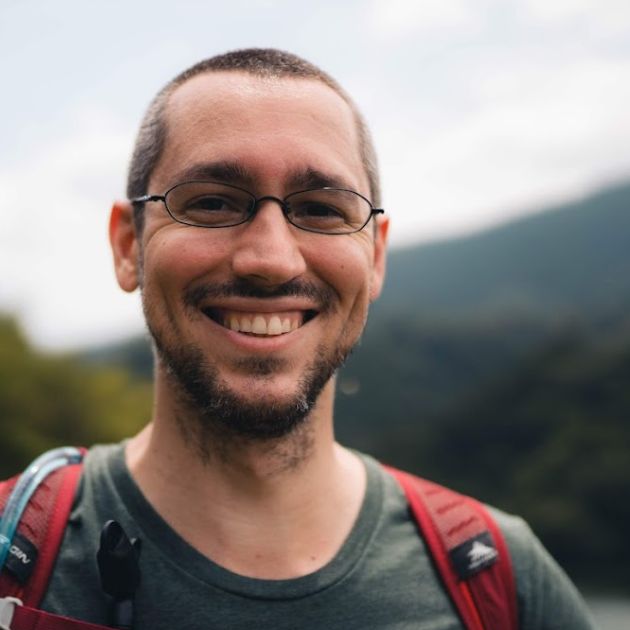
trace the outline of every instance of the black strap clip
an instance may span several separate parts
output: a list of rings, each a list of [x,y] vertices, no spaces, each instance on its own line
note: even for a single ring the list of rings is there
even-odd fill
[[[97,559],[102,587],[103,591],[113,598],[111,612],[111,624],[116,628],[128,630],[133,629],[134,603],[134,596],[140,582],[140,573],[139,560],[141,548],[140,539],[136,538],[130,540],[120,524],[116,521],[112,520],[106,522],[101,532],[100,545],[97,555]]]

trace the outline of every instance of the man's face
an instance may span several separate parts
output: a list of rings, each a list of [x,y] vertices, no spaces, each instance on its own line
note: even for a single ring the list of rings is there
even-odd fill
[[[135,271],[142,286],[144,310],[158,349],[158,383],[160,373],[180,388],[197,407],[206,405],[206,412],[223,415],[228,412],[214,404],[220,399],[239,409],[230,422],[241,423],[243,408],[259,419],[257,427],[237,426],[236,432],[273,436],[289,431],[295,423],[288,420],[270,428],[263,425],[292,408],[302,418],[359,337],[366,321],[369,302],[379,294],[383,275],[386,222],[351,235],[324,235],[302,231],[287,223],[278,202],[263,201],[252,221],[235,227],[212,229],[185,226],[172,221],[161,203],[146,204],[145,226],[138,245],[141,264]],[[208,73],[189,80],[173,93],[167,107],[167,138],[162,156],[152,176],[148,193],[162,194],[177,183],[206,178],[243,187],[257,196],[283,197],[298,190],[324,185],[348,188],[369,197],[369,187],[359,152],[356,126],[350,108],[332,89],[317,81],[298,79],[262,79],[241,73]]]

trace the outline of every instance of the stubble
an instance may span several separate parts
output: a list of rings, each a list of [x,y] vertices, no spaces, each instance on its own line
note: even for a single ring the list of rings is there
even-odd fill
[[[201,348],[193,344],[181,344],[170,332],[178,328],[168,313],[166,318],[170,320],[169,333],[158,327],[154,309],[143,293],[143,305],[148,328],[154,343],[156,358],[165,369],[165,374],[176,396],[179,412],[175,419],[185,442],[207,463],[214,457],[226,458],[237,449],[245,445],[258,444],[275,456],[281,469],[293,468],[305,459],[313,444],[312,428],[309,417],[322,390],[352,350],[353,343],[339,343],[334,349],[318,346],[311,361],[303,372],[293,395],[289,399],[276,400],[264,398],[252,400],[235,392],[221,376],[217,367]],[[270,297],[269,293],[239,281],[231,284],[199,286],[184,296],[184,301],[191,317],[199,317],[199,303],[211,296],[237,295],[251,297]],[[237,369],[264,384],[265,380],[271,381],[284,364],[283,359],[247,357],[238,361]],[[336,297],[331,290],[324,290],[302,283],[294,282],[274,290],[273,295],[297,295],[317,298],[322,305],[322,311],[332,308]]]

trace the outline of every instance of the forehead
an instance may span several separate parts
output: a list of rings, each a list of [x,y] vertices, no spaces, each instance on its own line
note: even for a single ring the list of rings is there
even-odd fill
[[[302,78],[262,78],[239,72],[213,72],[196,76],[179,86],[171,95],[165,108],[166,140],[162,154],[151,180],[165,186],[177,183],[186,172],[194,172],[199,165],[225,162],[237,164],[253,183],[271,180],[280,182],[290,173],[302,170],[313,170],[328,174],[334,179],[344,181],[347,186],[367,192],[367,178],[362,165],[356,121],[351,108],[339,94],[321,81]]]

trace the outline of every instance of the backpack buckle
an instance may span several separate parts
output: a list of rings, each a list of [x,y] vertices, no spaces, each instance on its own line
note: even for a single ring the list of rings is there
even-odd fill
[[[0,630],[11,630],[11,624],[16,606],[22,606],[23,604],[20,599],[13,597],[0,598]]]

